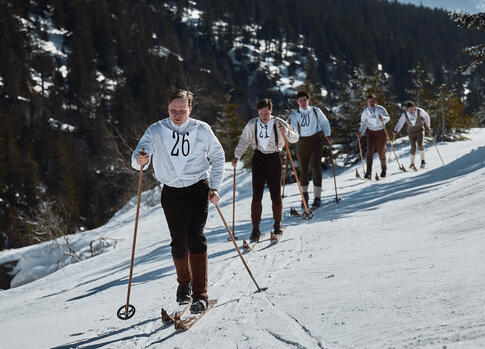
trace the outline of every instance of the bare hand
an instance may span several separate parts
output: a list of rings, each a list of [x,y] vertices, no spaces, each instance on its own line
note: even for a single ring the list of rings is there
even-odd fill
[[[279,123],[279,127],[280,131],[283,135],[286,135],[287,134],[287,130],[285,126],[283,124]]]
[[[148,163],[149,159],[149,155],[148,154],[144,152],[140,152],[136,157],[136,160],[139,165],[144,166]]]
[[[238,160],[237,158],[234,158],[231,162],[234,168],[236,168],[236,167]]]
[[[327,140],[330,145],[333,145],[333,139],[329,136],[325,138],[327,139]]]
[[[220,198],[217,191],[213,190],[210,190],[209,193],[208,200],[212,202],[215,205],[219,204]]]
[[[360,138],[361,136],[360,132],[357,132],[356,134],[357,138]]]

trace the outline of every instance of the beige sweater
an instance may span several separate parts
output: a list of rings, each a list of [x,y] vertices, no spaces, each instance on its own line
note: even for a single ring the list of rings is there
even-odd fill
[[[248,122],[244,128],[235,151],[234,158],[240,159],[249,145],[254,149],[257,149],[263,153],[268,154],[281,151],[285,145],[283,137],[279,128],[280,123],[284,125],[287,129],[286,137],[288,142],[292,143],[296,143],[299,137],[297,132],[294,131],[285,121],[278,117],[272,116],[275,120],[276,129],[278,134],[278,144],[276,144],[276,140],[274,132],[271,132],[270,139],[266,149],[262,148],[261,142],[256,143],[255,125],[260,117],[256,117],[248,121]]]

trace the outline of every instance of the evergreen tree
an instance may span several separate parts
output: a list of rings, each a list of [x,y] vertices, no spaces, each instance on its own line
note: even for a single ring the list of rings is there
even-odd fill
[[[461,134],[476,124],[476,120],[472,116],[465,114],[465,106],[461,101],[455,89],[449,89],[446,84],[442,84],[434,100],[430,101],[428,111],[431,117],[431,122],[433,126],[434,132],[438,139],[443,141],[448,140],[459,140],[463,138]]]
[[[450,18],[460,27],[468,29],[475,29],[483,31],[485,30],[485,13],[471,14],[459,12],[452,11],[450,14]],[[481,44],[467,47],[464,51],[472,57],[472,61],[463,66],[462,67],[462,71],[466,73],[470,73],[477,68],[478,65],[482,64],[485,60],[485,43]]]
[[[213,128],[216,136],[221,143],[225,152],[226,160],[231,160],[234,156],[234,152],[245,124],[241,117],[238,115],[237,110],[239,106],[230,102],[230,96],[227,95],[223,110],[218,116]]]

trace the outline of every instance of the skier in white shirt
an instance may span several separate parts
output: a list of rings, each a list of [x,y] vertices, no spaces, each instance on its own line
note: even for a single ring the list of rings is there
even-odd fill
[[[374,154],[377,150],[381,165],[381,177],[385,177],[387,168],[386,161],[386,147],[387,137],[384,128],[385,124],[391,120],[386,110],[383,106],[376,104],[377,98],[375,94],[371,94],[367,96],[367,102],[368,106],[362,111],[361,118],[360,128],[357,134],[358,139],[362,135],[366,134],[367,149],[366,160],[367,169],[366,170],[365,178],[371,179],[373,159]]]
[[[252,231],[250,238],[252,242],[259,241],[261,233],[259,226],[261,220],[262,208],[262,200],[265,182],[268,185],[272,202],[272,208],[274,223],[274,234],[281,235],[283,231],[281,223],[282,219],[281,180],[281,175],[282,169],[280,155],[281,150],[285,146],[283,134],[286,136],[288,142],[295,143],[298,139],[298,135],[285,121],[278,117],[272,116],[272,103],[270,99],[262,99],[257,104],[258,117],[249,120],[242,132],[232,162],[234,168],[249,145],[254,149],[254,154],[252,160],[252,188],[253,192],[252,196],[251,209]]]
[[[222,181],[224,161],[224,150],[207,123],[189,117],[192,110],[193,94],[186,90],[179,90],[170,96],[168,103],[169,117],[152,124],[145,132],[132,155],[132,167],[139,170],[141,165],[148,167],[152,160],[156,178],[163,184],[161,201],[171,236],[171,251],[176,270],[178,283],[177,300],[180,304],[186,304],[192,300],[191,313],[200,313],[207,309],[208,302],[207,285],[207,272],[208,260],[206,239],[203,231],[207,218],[209,200],[215,204],[219,202],[218,192]]]
[[[322,131],[330,145],[334,143],[331,137],[331,131],[330,124],[324,113],[318,107],[309,105],[310,99],[310,94],[306,91],[299,91],[296,96],[297,102],[299,106],[298,110],[292,113],[288,119],[289,123],[299,134],[299,139],[297,145],[297,154],[299,169],[299,177],[303,193],[307,205],[308,207],[309,196],[308,192],[310,164],[312,170],[314,193],[314,200],[312,204],[312,208],[317,208],[321,206],[322,179],[321,168],[321,159],[323,155],[323,138]]]
[[[426,164],[425,159],[425,152],[423,143],[425,126],[429,134],[430,132],[430,116],[424,109],[417,107],[413,101],[407,101],[406,106],[407,110],[402,113],[400,118],[395,127],[393,134],[396,136],[404,125],[406,122],[409,140],[411,147],[410,166],[413,170],[417,171],[415,164],[415,160],[416,148],[418,148],[420,152],[421,163],[420,167],[424,168]]]

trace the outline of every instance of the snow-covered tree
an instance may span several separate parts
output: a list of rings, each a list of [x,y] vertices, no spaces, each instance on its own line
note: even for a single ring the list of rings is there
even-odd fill
[[[415,67],[409,70],[409,72],[411,75],[412,88],[406,90],[406,91],[416,104],[418,106],[423,106],[427,105],[429,101],[433,99],[432,91],[432,87],[434,80],[432,74],[426,71],[419,62]]]
[[[485,13],[471,14],[460,12],[452,11],[450,14],[450,18],[460,27],[468,29],[475,29],[485,31]],[[471,46],[464,49],[464,51],[473,57],[472,61],[462,67],[463,72],[467,73],[471,73],[477,66],[485,61],[485,43],[479,45]]]

